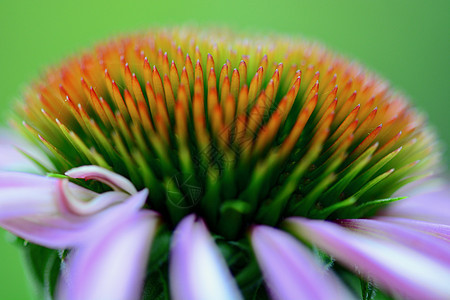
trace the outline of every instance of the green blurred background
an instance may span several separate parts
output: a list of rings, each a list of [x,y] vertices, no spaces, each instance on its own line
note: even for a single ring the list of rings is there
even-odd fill
[[[335,50],[359,61],[389,80],[393,86],[408,94],[415,105],[424,111],[442,139],[446,148],[450,145],[450,123],[449,119],[450,99],[450,35],[450,0],[420,1],[370,0],[350,1],[294,1],[272,0],[246,1],[240,0],[218,1],[111,1],[98,2],[88,1],[76,1],[64,3],[60,1],[0,1],[0,126],[5,124],[4,118],[12,102],[20,96],[21,89],[48,65],[57,63],[63,58],[92,45],[96,42],[121,33],[144,29],[153,25],[177,24],[224,25],[237,29],[244,29],[261,33],[278,32],[299,35],[320,41]],[[4,238],[4,232],[0,230],[0,299],[32,299],[32,293],[20,257],[20,251]],[[447,150],[445,157],[448,163],[450,155]]]

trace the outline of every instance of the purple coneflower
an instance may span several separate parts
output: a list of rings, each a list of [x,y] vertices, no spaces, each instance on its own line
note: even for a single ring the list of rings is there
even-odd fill
[[[276,37],[248,38],[226,31],[200,31],[190,28],[153,31],[112,40],[63,63],[29,88],[16,110],[14,125],[25,134],[38,150],[31,151],[26,147],[20,150],[47,176],[13,172],[0,172],[0,225],[22,239],[31,266],[46,297],[60,299],[173,299],[177,300],[254,299],[367,299],[389,297],[411,299],[450,299],[450,198],[447,190],[407,199],[392,196],[400,187],[430,174],[439,158],[433,138],[422,117],[412,110],[403,96],[390,90],[386,83],[360,66],[303,40]]]

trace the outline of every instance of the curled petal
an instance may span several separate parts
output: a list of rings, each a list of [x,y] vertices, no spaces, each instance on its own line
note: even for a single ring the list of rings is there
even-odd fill
[[[104,168],[97,166],[93,165],[89,165],[71,169],[65,173],[68,176],[74,178],[79,178],[87,180],[96,180],[102,182],[106,184],[115,190],[122,190],[130,194],[136,193],[137,191],[133,184],[126,178],[118,174]]]
[[[13,218],[0,221],[0,226],[20,237],[31,242],[50,248],[58,249],[69,248],[82,244],[89,236],[97,234],[97,231],[102,231],[106,227],[108,223],[136,213],[144,204],[148,194],[148,190],[144,190],[132,196],[125,201],[117,205],[108,208],[94,215],[86,216],[65,215],[59,214],[18,218]]]
[[[51,248],[68,248],[80,243],[94,227],[101,223],[104,214],[119,216],[134,213],[142,207],[147,197],[147,191],[145,190],[131,197],[122,191],[114,191],[98,194],[62,179],[52,178],[25,173],[9,172],[0,172],[0,225],[9,231],[27,240]]]
[[[396,202],[386,208],[380,215],[387,216],[398,217],[425,221],[442,224],[450,225],[450,188],[446,186],[446,188],[431,192],[426,193],[408,198],[404,200]]]
[[[268,287],[273,299],[281,300],[312,299],[353,299],[345,289],[331,273],[327,273],[326,269],[318,264],[310,252],[294,238],[285,232],[265,226],[255,226],[252,230],[251,235],[251,239],[254,251]]]
[[[237,286],[225,262],[202,220],[196,220],[195,215],[189,215],[182,220],[177,227],[174,233],[171,249],[170,264],[170,287],[173,300],[238,300],[242,298]]]
[[[74,190],[73,186],[66,180],[60,180],[58,183],[60,194],[60,202],[65,209],[69,212],[78,215],[88,215],[96,213],[114,204],[122,202],[129,197],[129,194],[118,191],[106,192],[101,194],[97,194],[87,190],[82,189]]]
[[[72,252],[68,259],[67,269],[60,281],[58,290],[60,299],[70,300],[75,299],[93,300],[104,299],[118,300],[139,299],[143,288],[150,249],[159,221],[158,215],[151,211],[143,210],[124,218],[109,219],[102,228],[98,228],[97,234],[88,240]]]
[[[51,178],[26,173],[10,172],[0,172],[0,220],[29,216],[46,214],[47,215],[58,214],[60,208],[58,183],[61,179]],[[67,185],[74,193],[84,198],[97,196],[97,194],[71,183]]]
[[[328,221],[309,220],[301,218],[289,218],[287,222],[289,229],[322,249],[350,268],[356,267],[362,274],[371,278],[382,287],[409,299],[450,299],[450,270],[435,260],[409,248],[384,240],[378,239],[352,232]]]

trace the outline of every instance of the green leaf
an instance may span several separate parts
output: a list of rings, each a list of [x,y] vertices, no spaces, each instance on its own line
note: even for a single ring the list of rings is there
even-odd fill
[[[23,249],[28,266],[30,266],[30,270],[33,277],[41,298],[46,299],[53,299],[61,267],[61,254],[56,250],[46,248],[30,243],[26,243]]]
[[[223,203],[220,208],[220,214],[219,218],[218,227],[219,232],[229,239],[235,238],[244,232],[240,231],[244,216],[250,212],[251,206],[246,202],[240,199],[234,199],[232,200],[228,200]]]
[[[325,269],[327,270],[333,267],[335,260],[330,256],[315,246],[313,246],[312,249],[313,254],[321,261],[324,266]]]
[[[161,227],[153,241],[151,250],[150,255],[150,259],[148,265],[148,271],[151,272],[156,270],[162,265],[167,262],[170,248],[170,244],[172,233],[165,227]]]
[[[269,294],[265,285],[261,282],[254,295],[253,300],[268,300],[270,299]]]
[[[144,300],[170,300],[169,290],[168,285],[168,268],[166,263],[165,265],[158,269],[150,273],[147,277],[144,287],[141,299]]]
[[[54,257],[53,255],[53,259],[48,261],[48,263],[46,267],[46,273],[44,278],[46,297],[50,299],[54,299],[55,298],[55,294],[56,288],[58,281],[62,262],[59,257]]]
[[[360,280],[361,286],[361,295],[363,300],[373,300],[376,294],[376,289],[373,284],[370,280],[367,280],[367,281],[361,278]]]

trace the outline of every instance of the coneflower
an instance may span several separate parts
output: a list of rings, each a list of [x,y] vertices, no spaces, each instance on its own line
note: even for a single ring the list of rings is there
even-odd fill
[[[21,149],[47,176],[0,172],[0,225],[29,242],[64,251],[49,251],[27,243],[30,255],[39,261],[41,251],[48,255],[41,280],[48,296],[63,299],[259,299],[346,299],[354,297],[371,298],[377,288],[395,297],[417,299],[443,299],[450,296],[450,263],[449,228],[437,205],[417,218],[418,210],[402,204],[411,201],[391,195],[402,186],[430,174],[439,158],[432,133],[428,130],[422,117],[411,108],[407,100],[375,75],[318,45],[300,40],[280,37],[250,38],[228,31],[203,31],[186,28],[151,31],[112,40],[63,63],[31,86],[16,110],[15,124],[48,158],[51,164],[42,163],[33,152]],[[372,217],[381,209],[399,200],[384,216]],[[59,272],[58,289],[53,293]]]

